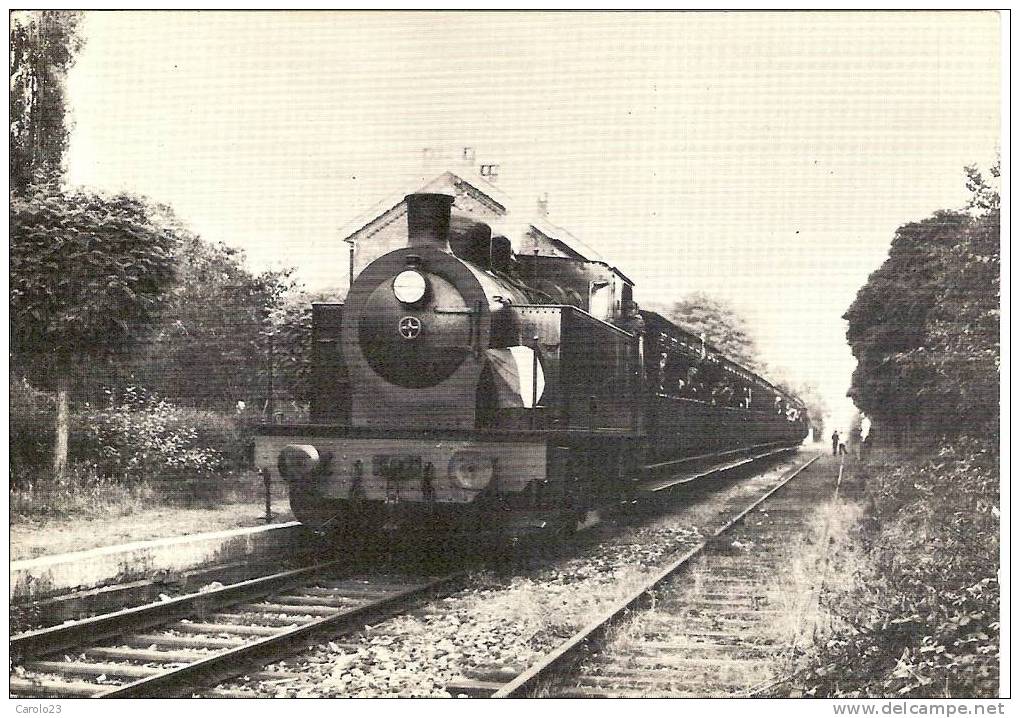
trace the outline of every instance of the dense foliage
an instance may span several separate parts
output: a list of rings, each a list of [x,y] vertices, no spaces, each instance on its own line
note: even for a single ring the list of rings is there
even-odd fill
[[[271,315],[291,287],[286,272],[252,273],[245,265],[243,252],[220,244],[209,243],[182,227],[176,231],[181,238],[173,258],[177,271],[176,281],[168,290],[164,306],[145,341],[113,365],[105,383],[120,386],[139,384],[151,391],[189,405],[232,411],[240,400],[253,409],[265,405],[268,391],[268,336],[272,329]]]
[[[143,199],[124,195],[108,197],[83,191],[63,191],[52,185],[34,186],[30,194],[11,197],[10,291],[11,347],[15,353],[55,358],[58,362],[85,355],[108,353],[135,341],[156,315],[164,292],[173,278],[173,253],[177,239],[171,230],[154,220],[153,212]]]
[[[23,191],[28,185],[60,176],[68,140],[65,89],[66,75],[82,45],[82,40],[78,31],[81,13],[68,11],[12,11],[10,18],[10,91],[9,166],[11,187]]]
[[[11,374],[9,378],[9,442],[12,485],[22,475],[34,473],[34,468],[45,465],[50,459],[53,448],[56,409],[53,395],[39,390],[31,385],[24,377]]]
[[[164,292],[173,277],[172,253],[177,238],[169,228],[159,222],[155,212],[144,200],[124,195],[108,197],[80,190],[64,190],[56,183],[37,184],[11,196],[10,279],[11,350],[16,356],[15,362],[31,372],[33,380],[58,392],[53,470],[59,478],[66,472],[71,378],[83,360],[124,350],[142,335],[158,311]]]
[[[901,439],[908,433],[919,435],[954,434],[995,421],[999,411],[999,211],[993,192],[972,169],[970,183],[975,192],[971,211],[939,211],[927,219],[898,228],[885,263],[871,275],[844,317],[848,322],[847,338],[858,361],[850,393],[858,407],[871,417],[877,427]]]
[[[13,492],[32,488],[40,495],[63,487],[85,489],[100,486],[129,488],[142,486],[174,499],[209,498],[218,495],[226,478],[239,475],[250,465],[252,439],[250,423],[243,418],[211,411],[178,406],[139,387],[130,387],[114,392],[107,389],[105,402],[97,406],[86,403],[73,410],[69,419],[72,462],[66,478],[52,477],[46,467],[46,458],[52,447],[56,406],[52,395],[33,388],[23,379],[11,377],[11,462],[10,485]]]
[[[868,520],[861,528],[862,566],[855,591],[827,595],[828,605],[845,626],[820,645],[807,670],[795,682],[810,695],[845,697],[992,697],[999,693],[1000,613],[999,558],[1000,541],[998,416],[999,408],[999,195],[974,168],[968,167],[968,186],[974,194],[966,211],[943,211],[898,229],[885,264],[873,273],[848,311],[848,338],[859,363],[853,378],[851,397],[873,422],[868,444],[880,446],[854,473],[864,486]]]
[[[216,478],[246,462],[244,439],[231,418],[212,412],[182,408],[136,387],[129,387],[102,408],[83,407],[75,416],[72,446],[75,456],[86,457],[99,475],[131,483],[147,482],[169,495],[196,497],[215,495]]]
[[[304,380],[311,314],[283,297],[293,289],[288,272],[251,273],[240,252],[204,241],[180,223],[169,208],[129,195],[108,196],[66,186],[63,175],[70,123],[64,81],[82,44],[78,12],[18,11],[11,17],[11,198],[10,285],[12,389],[11,410],[12,486],[30,484],[33,497],[58,487],[108,486],[110,481],[133,485],[143,481],[208,482],[213,475],[244,465],[251,425],[265,416],[271,386],[286,398],[307,397]],[[44,466],[46,451],[52,451],[52,468]]]
[[[82,191],[62,190],[52,185],[34,185],[27,194],[12,197],[11,290],[12,362],[33,386],[19,378],[17,396],[44,397],[51,407],[54,399],[32,387],[62,391],[66,407],[65,434],[81,415],[83,402],[102,407],[134,386],[164,398],[163,411],[200,413],[185,408],[220,410],[242,429],[265,413],[271,379],[277,400],[307,399],[307,350],[310,340],[310,298],[294,290],[286,272],[253,273],[245,267],[242,252],[209,243],[182,227],[169,210],[129,196],[108,198]],[[12,402],[11,433],[15,474],[36,477],[41,474],[41,444],[52,444],[62,433],[41,427],[44,419],[55,423],[58,413],[40,410],[40,402]],[[122,475],[93,451],[98,443],[80,441],[78,435],[57,442],[57,452],[66,463],[68,445],[73,459],[100,467],[101,476]],[[67,463],[53,469],[61,475]]]

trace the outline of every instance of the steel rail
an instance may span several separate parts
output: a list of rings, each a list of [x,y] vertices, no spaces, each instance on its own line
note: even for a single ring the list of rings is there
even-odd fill
[[[749,514],[787,485],[804,470],[822,456],[817,455],[799,467],[774,487],[724,524],[709,537],[683,554],[657,573],[640,588],[613,606],[516,677],[491,694],[492,698],[523,697],[538,688],[546,678],[573,662],[582,648],[599,638],[625,614],[650,602],[650,593],[664,582],[691,565],[691,561]]]
[[[16,664],[36,657],[86,644],[92,644],[126,633],[161,625],[177,619],[199,614],[272,593],[293,584],[299,583],[318,573],[341,566],[341,561],[331,561],[248,580],[203,592],[192,593],[165,601],[155,602],[65,624],[22,633],[10,638],[10,654]]]
[[[659,463],[650,464],[643,466],[647,470],[656,470],[672,466],[700,461],[702,460],[726,456],[743,452],[749,452],[759,449],[786,446],[785,442],[779,441],[775,441],[747,446],[720,452],[712,452]]]
[[[696,481],[717,474],[723,473],[767,458],[797,450],[796,447],[783,446],[758,453],[752,454],[730,463],[719,465],[714,465],[692,474],[677,476],[666,479],[650,480],[643,483],[637,487],[639,491],[652,494]]]
[[[197,686],[212,686],[245,673],[255,663],[267,663],[304,645],[311,637],[327,632],[334,633],[364,626],[367,621],[388,617],[439,591],[458,585],[467,574],[460,571],[355,608],[283,631],[276,635],[215,654],[201,660],[120,686],[94,696],[98,698],[180,697],[194,692]]]

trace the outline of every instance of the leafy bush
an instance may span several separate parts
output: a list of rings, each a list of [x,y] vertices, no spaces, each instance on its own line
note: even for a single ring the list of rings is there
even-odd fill
[[[103,476],[122,478],[129,483],[151,482],[168,495],[185,498],[212,498],[219,493],[218,483],[221,477],[245,466],[246,439],[230,419],[215,412],[178,407],[137,387],[130,387],[107,408],[88,409],[76,415],[72,441],[72,455],[89,463]]]
[[[52,395],[35,389],[23,378],[11,375],[9,379],[9,398],[10,420],[9,429],[11,476],[11,488],[23,485],[36,470],[51,463],[54,437],[55,400]]]
[[[229,416],[211,411],[180,407],[132,386],[115,398],[108,392],[110,406],[99,410],[88,405],[71,416],[71,453],[74,465],[65,480],[54,478],[51,466],[54,437],[55,400],[52,395],[35,389],[23,378],[12,376],[10,386],[11,499],[23,507],[15,513],[67,513],[97,502],[100,492],[108,491],[112,502],[123,492],[138,494],[144,484],[172,498],[187,500],[220,498],[227,489],[249,491],[249,487],[232,485],[231,480],[250,469],[254,427],[258,416]],[[33,509],[26,504],[34,499],[45,503]],[[78,493],[80,501],[69,498]]]
[[[860,470],[865,476],[871,521],[861,529],[870,560],[868,575],[861,575],[857,592],[827,595],[828,608],[843,619],[847,628],[824,642],[801,681],[801,689],[812,695],[836,697],[990,697],[998,694],[999,664],[999,538],[998,453],[994,442],[963,437],[926,455],[878,457]]]

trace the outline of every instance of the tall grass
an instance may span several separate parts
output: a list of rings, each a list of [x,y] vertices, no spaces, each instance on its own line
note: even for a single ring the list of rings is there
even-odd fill
[[[104,475],[91,466],[74,463],[63,481],[55,481],[49,475],[21,478],[9,490],[11,523],[37,520],[68,518],[96,519],[131,515],[156,507],[209,508],[235,504],[261,505],[265,498],[262,477],[254,472],[240,472],[227,477],[217,477],[214,486],[196,492],[191,485],[170,481],[130,480],[113,478]],[[281,481],[271,486],[271,497],[274,502],[287,499],[287,488]]]
[[[10,512],[12,522],[27,519],[58,518],[71,516],[112,517],[127,515],[138,512],[152,505],[158,494],[148,482],[131,482],[119,481],[103,475],[92,466],[77,464],[70,467],[64,480],[57,480],[50,476],[26,478],[22,477],[10,490]]]
[[[857,474],[864,492],[865,516],[854,533],[857,544],[835,563],[844,582],[829,581],[823,594],[823,606],[833,617],[831,633],[818,635],[807,665],[795,681],[806,694],[833,697],[902,697],[911,698],[990,697],[998,694],[1000,640],[998,446],[992,439],[959,438],[907,452],[877,451],[858,468]]]

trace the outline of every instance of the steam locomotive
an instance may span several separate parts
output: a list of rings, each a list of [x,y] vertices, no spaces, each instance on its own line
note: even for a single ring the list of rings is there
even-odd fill
[[[759,456],[797,446],[807,434],[806,412],[796,398],[728,359],[707,342],[633,302],[633,283],[607,262],[513,251],[510,240],[471,216],[452,212],[453,196],[417,192],[406,196],[406,244],[369,262],[354,280],[345,303],[313,305],[313,379],[317,393],[311,404],[309,424],[260,426],[256,442],[256,462],[271,477],[286,480],[295,517],[317,531],[362,532],[386,528],[411,532],[428,524],[469,532],[568,531],[596,517],[599,508],[670,485],[676,476],[697,474],[696,468],[726,459]]]

